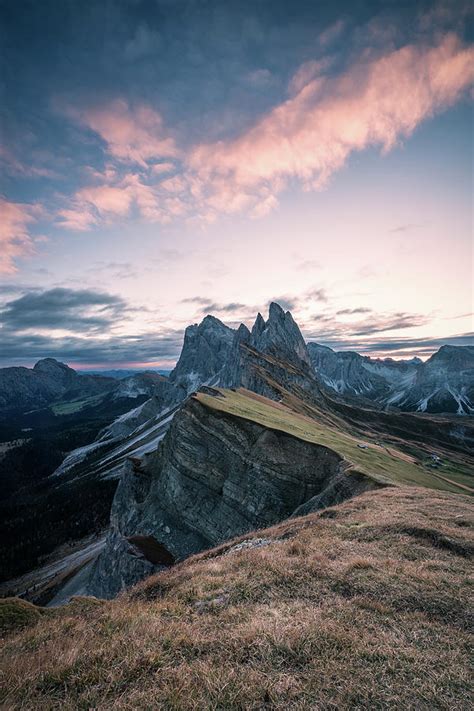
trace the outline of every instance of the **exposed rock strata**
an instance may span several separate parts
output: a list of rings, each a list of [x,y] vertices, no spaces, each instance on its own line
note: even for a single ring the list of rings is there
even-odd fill
[[[191,399],[175,417],[169,431],[156,453],[149,455],[140,471],[129,464],[119,485],[112,509],[111,528],[107,545],[96,564],[90,585],[90,592],[99,596],[112,597],[125,587],[153,572],[156,568],[152,563],[135,555],[128,540],[132,536],[151,536],[160,543],[177,559],[216,545],[228,539],[272,524],[289,516],[305,503],[313,510],[348,497],[375,485],[369,480],[343,474],[344,464],[340,456],[327,448],[302,441],[285,433],[268,429],[253,422],[211,410]]]

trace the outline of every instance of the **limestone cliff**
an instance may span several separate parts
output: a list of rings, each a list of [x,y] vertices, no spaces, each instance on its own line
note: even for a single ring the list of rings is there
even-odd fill
[[[155,453],[149,455],[140,466],[129,462],[118,488],[112,508],[111,527],[106,548],[95,564],[89,589],[92,594],[108,598],[159,568],[160,564],[137,551],[130,538],[143,535],[164,547],[174,558],[180,559],[241,534],[273,524],[289,516],[305,503],[312,510],[376,486],[369,478],[344,476],[345,463],[337,453],[328,448],[307,442],[283,432],[269,429],[254,422],[210,409],[195,399],[190,399],[177,414],[165,438]]]

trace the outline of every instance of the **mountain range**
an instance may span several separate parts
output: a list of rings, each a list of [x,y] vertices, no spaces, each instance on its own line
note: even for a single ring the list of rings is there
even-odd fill
[[[211,315],[186,329],[181,356],[169,377],[146,371],[120,379],[79,373],[51,359],[40,361],[33,369],[15,368],[0,370],[0,386],[11,437],[11,421],[18,423],[17,444],[0,463],[4,468],[36,439],[38,423],[49,419],[74,443],[78,426],[82,434],[77,447],[51,458],[41,477],[9,478],[10,494],[3,509],[6,570],[22,572],[35,567],[41,556],[66,540],[72,541],[107,528],[108,532],[100,547],[95,541],[79,555],[72,555],[66,590],[110,597],[160,568],[233,537],[349,498],[368,490],[407,483],[464,492],[470,490],[474,443],[474,426],[471,418],[473,395],[473,348],[443,347],[427,361],[374,360],[351,352],[339,353],[315,343],[306,343],[291,314],[272,302],[266,321],[259,313],[252,328],[231,329]],[[48,577],[46,585],[35,584],[37,599],[64,599],[65,594]],[[19,532],[27,520],[34,521],[25,552]],[[14,398],[15,382],[20,383],[21,398]],[[29,410],[36,396],[39,410]]]
[[[368,399],[382,407],[395,407],[401,410],[437,413],[474,414],[474,347],[468,346],[459,347],[444,345],[425,362],[417,358],[405,361],[398,361],[390,359],[373,359],[350,351],[338,352],[313,342],[308,344],[311,361],[315,371],[325,385],[339,394]]]

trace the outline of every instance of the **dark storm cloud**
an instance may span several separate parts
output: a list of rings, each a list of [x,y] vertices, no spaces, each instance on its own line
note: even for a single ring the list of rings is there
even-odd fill
[[[116,322],[124,319],[128,308],[124,300],[119,297],[103,292],[91,290],[75,290],[64,288],[55,288],[41,292],[29,292],[16,299],[7,302],[0,311],[0,322],[2,326],[2,339],[6,330],[15,331],[23,331],[29,329],[64,329],[83,332],[102,330],[109,330]]]

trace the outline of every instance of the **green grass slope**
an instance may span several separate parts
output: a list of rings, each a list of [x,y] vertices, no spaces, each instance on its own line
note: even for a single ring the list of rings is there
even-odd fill
[[[282,431],[306,441],[322,445],[339,453],[348,463],[348,476],[352,469],[384,484],[409,485],[421,486],[455,492],[473,493],[472,478],[464,467],[446,462],[446,476],[443,470],[432,470],[424,462],[391,445],[386,445],[355,436],[339,428],[294,411],[284,404],[275,402],[244,389],[235,390],[215,389],[216,395],[199,391],[195,396],[200,403],[214,410],[256,422],[266,427]]]

